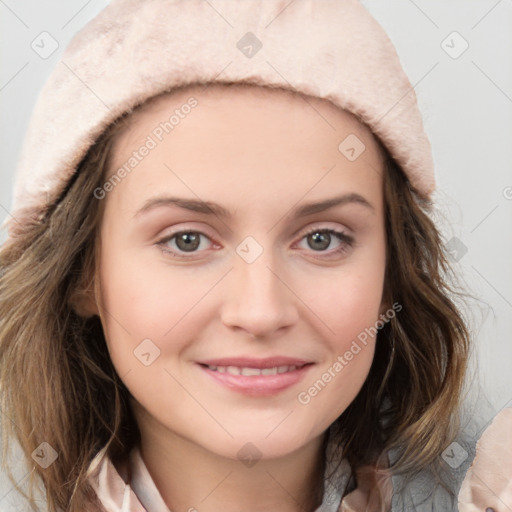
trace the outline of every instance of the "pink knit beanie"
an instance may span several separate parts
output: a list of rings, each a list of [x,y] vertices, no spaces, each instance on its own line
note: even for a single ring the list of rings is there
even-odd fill
[[[357,0],[114,0],[74,37],[40,94],[27,132],[15,179],[12,216],[5,222],[11,239],[17,231],[15,224],[34,217],[39,218],[48,202],[56,201],[92,144],[115,119],[153,96],[176,87],[194,83],[243,81],[247,83],[278,86],[326,99],[358,116],[380,139],[408,177],[413,188],[424,198],[429,198],[435,186],[433,162],[430,144],[424,129],[414,90],[403,69],[393,44],[381,26]]]

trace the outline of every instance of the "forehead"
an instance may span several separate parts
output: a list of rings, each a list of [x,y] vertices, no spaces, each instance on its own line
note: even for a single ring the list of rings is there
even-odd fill
[[[114,173],[150,138],[157,141],[147,157],[136,163],[136,168],[111,195],[117,196],[123,191],[125,209],[127,204],[138,202],[142,195],[149,195],[163,190],[178,191],[189,197],[193,194],[206,199],[213,196],[228,201],[237,209],[236,197],[259,205],[269,193],[290,203],[307,193],[313,200],[315,195],[325,197],[328,192],[346,186],[348,192],[366,192],[374,196],[372,202],[378,206],[381,194],[382,154],[380,145],[370,130],[353,115],[326,100],[286,90],[243,84],[230,85],[211,84],[190,86],[152,99],[137,109],[128,119],[125,128],[115,139],[110,161],[110,172]],[[341,151],[354,146],[355,151],[362,151],[358,144],[365,148],[358,158],[351,159]],[[169,117],[181,111],[182,115],[175,115],[177,125],[169,126]],[[193,109],[182,109],[192,98],[197,102]]]
[[[209,83],[207,84],[193,84],[181,87],[149,99],[135,109],[125,120],[123,129],[118,131],[118,137],[136,139],[139,129],[148,129],[144,124],[145,119],[160,114],[160,118],[165,118],[164,113],[180,108],[191,98],[196,98],[200,106],[209,110],[212,115],[221,110],[247,108],[251,105],[258,109],[266,108],[266,113],[276,116],[282,115],[298,117],[307,113],[311,117],[317,117],[317,121],[323,120],[324,129],[336,130],[333,119],[342,117],[346,127],[365,134],[370,143],[374,143],[382,156],[382,149],[379,141],[373,135],[371,131],[357,116],[346,110],[340,108],[327,99],[303,94],[296,91],[279,87],[263,86],[247,83]]]

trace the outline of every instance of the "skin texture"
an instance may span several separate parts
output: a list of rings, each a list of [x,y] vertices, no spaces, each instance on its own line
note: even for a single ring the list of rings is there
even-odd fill
[[[133,396],[132,403],[141,434],[141,454],[164,500],[173,512],[195,509],[202,511],[268,510],[295,511],[312,499],[306,510],[312,510],[321,503],[322,442],[329,426],[355,398],[368,374],[375,348],[372,338],[308,404],[301,404],[296,397],[318,380],[366,327],[373,326],[386,308],[382,303],[386,254],[382,180],[383,166],[381,150],[371,132],[354,117],[325,100],[258,88],[210,86],[205,90],[198,86],[153,100],[131,115],[129,127],[116,140],[109,166],[112,173],[122,166],[160,123],[192,96],[199,102],[107,196],[101,228],[96,293],[87,308],[100,316],[114,367]],[[296,385],[270,396],[248,396],[219,385],[196,361],[231,356],[262,358],[277,355],[300,358],[314,363]],[[175,206],[160,206],[135,215],[149,198],[168,195],[214,202],[233,212],[232,219],[188,210]],[[292,212],[298,206],[348,193],[361,194],[373,207],[353,201],[298,218]],[[180,251],[176,238],[166,241],[167,253],[158,242],[182,229],[204,234],[195,252]],[[337,147],[351,133],[364,142],[365,151],[352,162]],[[236,252],[241,243],[250,235],[264,251],[250,264]],[[335,229],[353,238],[353,246],[326,234],[325,246],[306,235],[313,229]],[[145,338],[161,352],[147,367],[133,353]],[[258,461],[249,467],[236,455],[249,441]]]

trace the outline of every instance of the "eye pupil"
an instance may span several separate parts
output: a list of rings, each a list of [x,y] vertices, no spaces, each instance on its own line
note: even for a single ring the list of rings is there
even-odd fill
[[[314,232],[308,236],[308,239],[313,241],[315,243],[320,242],[320,248],[317,244],[317,246],[312,246],[312,248],[316,250],[320,250],[324,249],[328,247],[330,243],[330,234],[321,232]]]
[[[177,236],[176,243],[180,250],[188,251],[192,251],[198,248],[200,242],[200,238],[199,234],[190,232],[186,232],[181,234]]]

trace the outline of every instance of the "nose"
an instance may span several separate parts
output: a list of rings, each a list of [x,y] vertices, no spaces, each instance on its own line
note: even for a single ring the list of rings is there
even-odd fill
[[[287,272],[282,270],[282,266],[277,266],[269,251],[264,251],[256,261],[249,263],[236,256],[233,270],[229,274],[227,287],[223,301],[221,317],[223,324],[232,329],[244,331],[251,336],[260,339],[269,338],[278,331],[283,331],[296,323],[299,316],[297,305],[298,300],[290,286]]]

